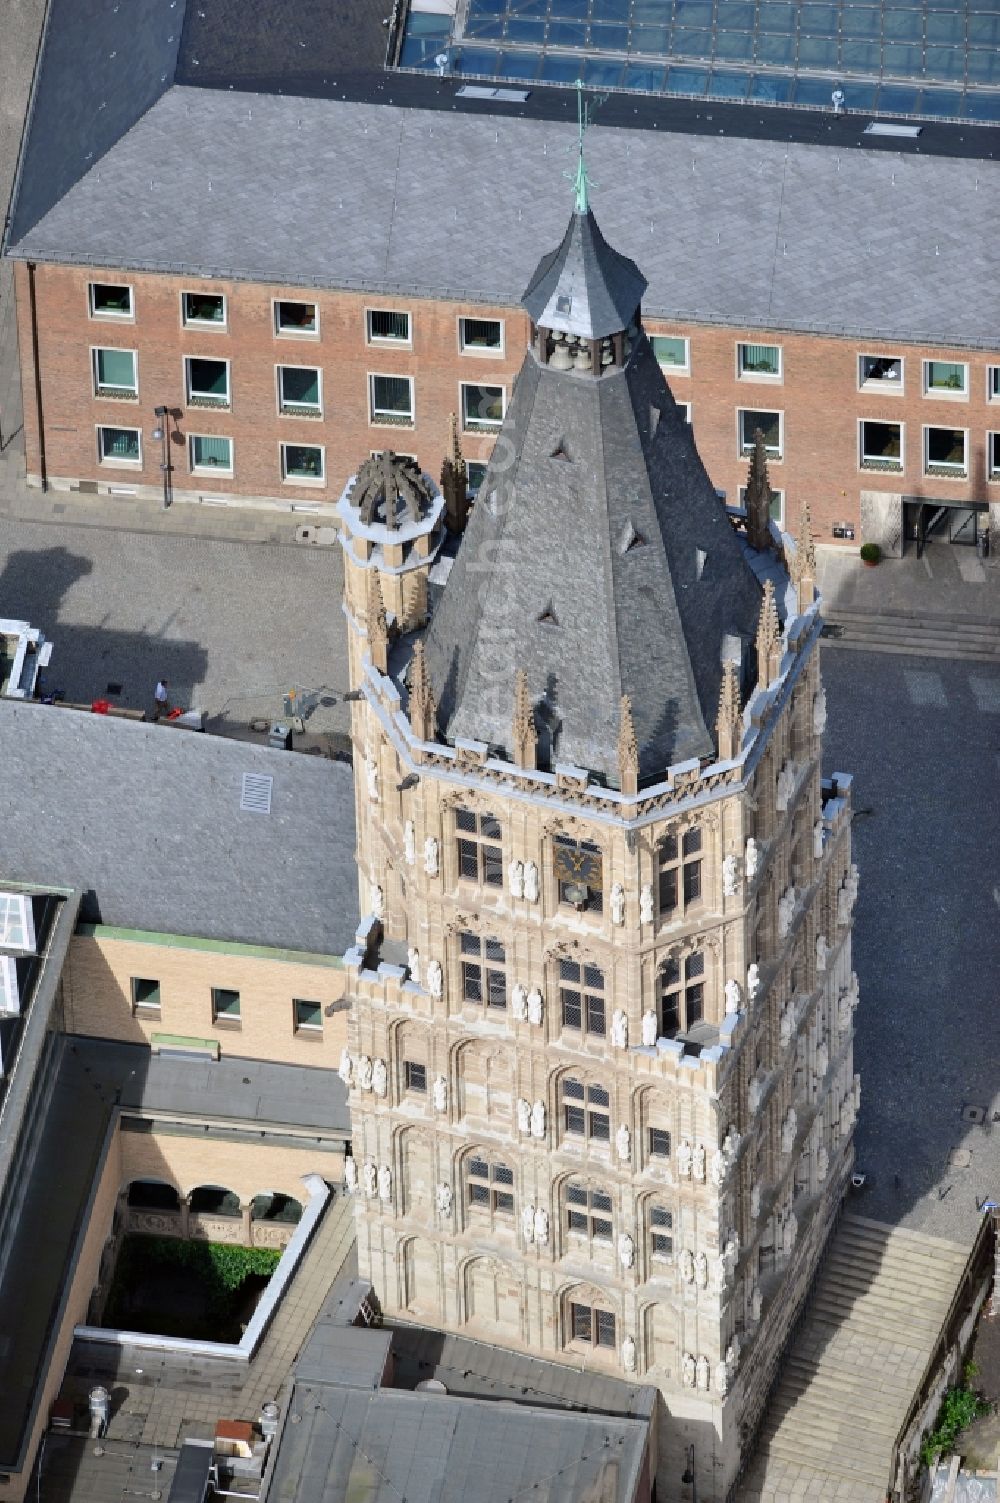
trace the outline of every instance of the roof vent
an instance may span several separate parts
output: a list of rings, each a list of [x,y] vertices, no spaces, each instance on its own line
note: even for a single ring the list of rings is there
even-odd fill
[[[865,128],[864,134],[874,136],[912,138],[919,137],[922,131],[922,126],[902,123],[877,121],[869,123]]]
[[[627,521],[619,544],[619,552],[623,556],[634,549],[644,545],[645,539],[634,527],[631,521]]]
[[[550,456],[551,458],[571,462],[564,438],[560,438],[557,443]]]
[[[553,605],[551,601],[544,611],[539,615],[538,620],[540,623],[556,625],[559,624],[555,614]]]
[[[240,806],[241,811],[269,814],[271,810],[271,800],[273,780],[273,775],[244,773],[242,780],[242,786]]]

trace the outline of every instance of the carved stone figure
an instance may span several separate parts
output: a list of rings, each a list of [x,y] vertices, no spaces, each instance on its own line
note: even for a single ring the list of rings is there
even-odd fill
[[[726,1157],[728,1164],[732,1164],[737,1156],[742,1140],[741,1135],[732,1124],[728,1129],[723,1140],[722,1149]]]
[[[617,1130],[616,1137],[616,1147],[619,1160],[623,1162],[629,1162],[631,1155],[631,1136],[629,1127],[623,1123]]]
[[[779,1019],[779,1038],[782,1046],[787,1046],[790,1041],[794,1025],[794,1008],[789,1001],[782,1010]]]
[[[813,730],[816,735],[822,735],[825,729],[827,720],[827,706],[825,688],[821,684],[813,699]]]
[[[349,1050],[345,1047],[342,1051],[338,1069],[338,1073],[345,1086],[350,1087],[352,1083],[354,1071],[354,1063]]]
[[[547,1246],[549,1238],[549,1218],[548,1213],[543,1207],[537,1207],[534,1214],[534,1241],[541,1246]]]
[[[441,998],[443,991],[443,973],[441,965],[437,960],[432,960],[427,964],[426,983],[427,990],[433,998]]]
[[[751,836],[746,842],[745,855],[745,872],[748,883],[755,878],[760,868],[761,852],[759,843]]]
[[[787,810],[790,801],[794,792],[797,770],[794,762],[786,761],[778,774],[776,787],[775,804],[777,810],[783,812]]]
[[[731,1380],[734,1377],[738,1369],[741,1353],[741,1345],[739,1335],[735,1333],[725,1353],[725,1360]]]
[[[820,1042],[817,1046],[815,1058],[815,1068],[817,1077],[821,1079],[825,1077],[829,1066],[829,1054],[828,1047],[825,1042]]]
[[[697,1387],[703,1391],[708,1391],[710,1386],[710,1365],[707,1358],[703,1355],[698,1357],[697,1362]]]
[[[727,1169],[727,1163],[725,1153],[720,1149],[713,1153],[710,1166],[710,1178],[712,1185],[716,1188],[721,1188],[725,1180]]]
[[[414,865],[416,858],[416,846],[414,825],[412,820],[406,820],[404,827],[404,854],[407,865]]]
[[[636,1345],[634,1339],[630,1336],[626,1336],[622,1342],[621,1351],[622,1364],[625,1371],[629,1373],[636,1372]]]
[[[764,1083],[760,1078],[755,1076],[750,1083],[748,1093],[748,1105],[751,1113],[756,1113],[759,1108],[763,1094]]]
[[[379,802],[379,777],[377,765],[371,753],[367,752],[365,756],[365,773],[368,796],[371,802]]]
[[[753,962],[748,966],[747,979],[747,994],[750,1001],[754,1001],[760,991],[760,969],[758,963]]]
[[[441,1181],[436,1188],[436,1203],[439,1213],[447,1217],[451,1215],[453,1207],[453,1193],[451,1185]]]
[[[518,1131],[522,1134],[529,1134],[531,1126],[531,1104],[526,1100],[522,1098],[516,1102],[516,1114]]]
[[[390,1202],[392,1197],[392,1175],[389,1166],[379,1166],[377,1178],[379,1199],[383,1202]]]
[[[530,1128],[532,1137],[544,1140],[546,1132],[546,1115],[545,1104],[540,1100],[536,1100],[531,1108]]]
[[[750,1209],[752,1220],[756,1221],[759,1218],[761,1209],[761,1189],[759,1185],[754,1185],[751,1190]]]
[[[363,1174],[365,1193],[368,1198],[373,1198],[377,1192],[377,1173],[376,1166],[371,1162],[365,1162],[363,1170]]]
[[[348,1155],[345,1159],[344,1168],[345,1185],[348,1193],[353,1194],[356,1192],[358,1181],[357,1163],[352,1156]]]
[[[851,908],[849,894],[845,885],[841,884],[837,893],[837,918],[838,926],[845,927],[851,922]]]
[[[373,1063],[371,1058],[364,1053],[358,1057],[357,1066],[358,1082],[360,1089],[366,1091],[371,1089],[373,1077]]]
[[[796,894],[794,886],[789,886],[779,899],[777,908],[778,928],[780,937],[786,937],[790,929],[796,906]]]
[[[781,1153],[786,1154],[791,1153],[794,1144],[798,1123],[796,1109],[790,1106],[787,1111],[783,1120],[781,1130]]]
[[[754,1286],[751,1296],[750,1307],[751,1313],[751,1317],[755,1324],[760,1322],[761,1317],[763,1300],[762,1293],[759,1286]]]
[[[538,1026],[542,1024],[544,1007],[542,995],[536,986],[527,993],[527,1009],[528,1021],[533,1025]]]
[[[820,1183],[824,1182],[827,1176],[829,1169],[829,1154],[826,1146],[821,1144],[817,1153],[816,1166],[817,1178]]]
[[[731,978],[725,984],[724,992],[725,998],[725,1013],[731,1016],[739,1013],[742,996],[739,982]]]
[[[706,1151],[704,1145],[700,1143],[693,1148],[692,1159],[692,1170],[693,1178],[699,1182],[704,1182],[706,1177]]]
[[[690,1388],[694,1388],[696,1380],[696,1367],[695,1358],[689,1353],[685,1353],[682,1360],[682,1369],[681,1373],[683,1386]]]
[[[722,866],[723,892],[724,896],[730,897],[736,894],[738,887],[738,866],[736,856],[729,853],[723,860]]]
[[[677,1165],[678,1173],[681,1178],[690,1178],[692,1171],[692,1150],[689,1141],[685,1138],[680,1143],[677,1150]]]
[[[643,1013],[642,1022],[642,1043],[644,1047],[655,1047],[657,1036],[657,1018],[654,1011],[650,1010]]]
[[[628,1024],[627,1015],[624,1010],[618,1009],[613,1013],[611,1031],[611,1042],[614,1047],[621,1049],[627,1048],[628,1038]]]
[[[652,924],[654,916],[653,891],[651,885],[647,884],[641,888],[639,909],[640,915],[640,923],[643,925]]]
[[[703,1289],[707,1287],[708,1283],[708,1258],[704,1251],[699,1251],[695,1257],[695,1281],[698,1287]]]
[[[527,988],[519,982],[513,986],[511,997],[512,1014],[515,1021],[524,1022],[527,1017]]]
[[[533,903],[538,901],[539,893],[539,877],[537,865],[532,861],[527,861],[524,867],[524,896],[526,900]]]
[[[611,889],[609,903],[612,923],[617,926],[624,925],[625,907],[625,894],[623,884],[615,881]]]
[[[626,1233],[620,1233],[617,1244],[619,1261],[624,1269],[630,1269],[634,1262],[634,1243],[632,1237]]]
[[[721,1361],[716,1365],[715,1374],[715,1386],[721,1397],[725,1397],[728,1390],[729,1382],[729,1375],[727,1365],[725,1361]]]
[[[437,839],[429,836],[424,841],[424,869],[427,876],[437,877],[439,869],[439,849]]]
[[[444,1113],[447,1109],[447,1098],[448,1092],[447,1081],[444,1075],[437,1075],[434,1080],[432,1087],[432,1100],[435,1111]]]
[[[387,1092],[387,1071],[386,1062],[381,1059],[374,1059],[372,1067],[372,1089],[375,1095],[384,1098]]]
[[[824,828],[822,819],[818,819],[814,824],[813,831],[813,851],[814,859],[818,860],[822,858],[824,842]]]
[[[684,1249],[681,1253],[679,1261],[679,1270],[682,1281],[687,1284],[693,1284],[695,1276],[695,1266],[694,1257],[689,1249]]]
[[[722,1250],[721,1256],[727,1283],[732,1279],[739,1257],[740,1244],[738,1234],[734,1230],[727,1238]]]
[[[794,1247],[797,1236],[798,1224],[795,1214],[790,1212],[784,1221],[782,1227],[782,1249],[786,1257],[790,1255]]]
[[[415,948],[409,947],[407,951],[407,962],[411,980],[419,986],[421,980],[419,951]]]
[[[524,870],[523,863],[519,860],[512,860],[508,868],[508,885],[511,896],[515,899],[522,899],[524,895]]]
[[[384,911],[384,898],[383,891],[380,885],[373,881],[370,890],[370,906],[372,917],[382,919]]]
[[[825,971],[828,957],[830,952],[830,948],[827,942],[825,935],[819,934],[816,939],[816,965],[819,972]]]
[[[525,1242],[529,1244],[534,1241],[534,1229],[535,1207],[529,1203],[522,1208],[521,1217],[521,1223],[522,1235]]]

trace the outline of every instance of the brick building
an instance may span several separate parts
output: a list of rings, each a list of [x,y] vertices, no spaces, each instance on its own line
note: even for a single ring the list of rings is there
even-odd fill
[[[742,1467],[786,1341],[807,1292],[851,1172],[859,1083],[854,1074],[850,777],[820,780],[825,698],[819,674],[815,555],[805,520],[798,549],[768,521],[767,489],[756,487],[744,534],[734,532],[641,326],[642,273],[607,244],[584,203],[555,254],[543,258],[523,298],[534,335],[476,505],[456,552],[443,538],[442,511],[462,516],[452,470],[443,497],[412,466],[386,455],[363,466],[339,503],[352,680],[361,692],[352,706],[362,930],[345,963],[351,1011],[342,1075],[350,1085],[359,1267],[388,1313],[578,1367],[633,1377],[660,1390],[657,1484],[669,1493],[683,1470],[706,1503],[723,1503]]]
[[[6,246],[16,268],[28,479],[66,491],[140,494],[152,503],[233,501],[325,513],[361,454],[390,446],[437,474],[456,413],[474,484],[493,446],[530,329],[517,303],[539,242],[561,234],[559,199],[574,100],[562,89],[527,91],[508,100],[467,98],[458,81],[383,71],[384,39],[373,1],[310,21],[308,43],[269,5],[236,52],[226,3],[169,17],[147,3],[132,35],[121,37],[111,0],[88,13],[56,0],[41,55]],[[754,427],[766,433],[777,517],[808,498],[820,543],[852,531],[894,550],[939,507],[959,540],[974,540],[978,512],[1000,518],[1000,353],[995,286],[978,248],[991,243],[995,136],[990,126],[924,121],[915,136],[867,134],[868,115],[767,111],[613,94],[603,106],[590,146],[603,224],[647,272],[646,323],[677,400],[685,403],[713,484],[738,504]],[[965,206],[930,228],[930,204]]]

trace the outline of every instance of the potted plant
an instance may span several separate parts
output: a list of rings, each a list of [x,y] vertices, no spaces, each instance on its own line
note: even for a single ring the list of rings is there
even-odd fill
[[[861,545],[860,552],[860,556],[864,565],[868,567],[874,567],[880,562],[881,556],[881,549],[878,543],[868,542]]]

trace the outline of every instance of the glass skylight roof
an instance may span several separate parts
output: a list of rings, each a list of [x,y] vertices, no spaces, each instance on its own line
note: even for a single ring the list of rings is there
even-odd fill
[[[400,67],[527,84],[570,84],[580,77],[589,87],[831,109],[833,90],[842,89],[844,108],[874,113],[1000,122],[1000,0],[882,0],[878,3],[855,3],[851,0],[469,0],[464,20],[420,10],[408,14],[398,61]]]
[[[30,895],[0,891],[0,948],[32,954],[36,951],[36,940],[33,911]]]

